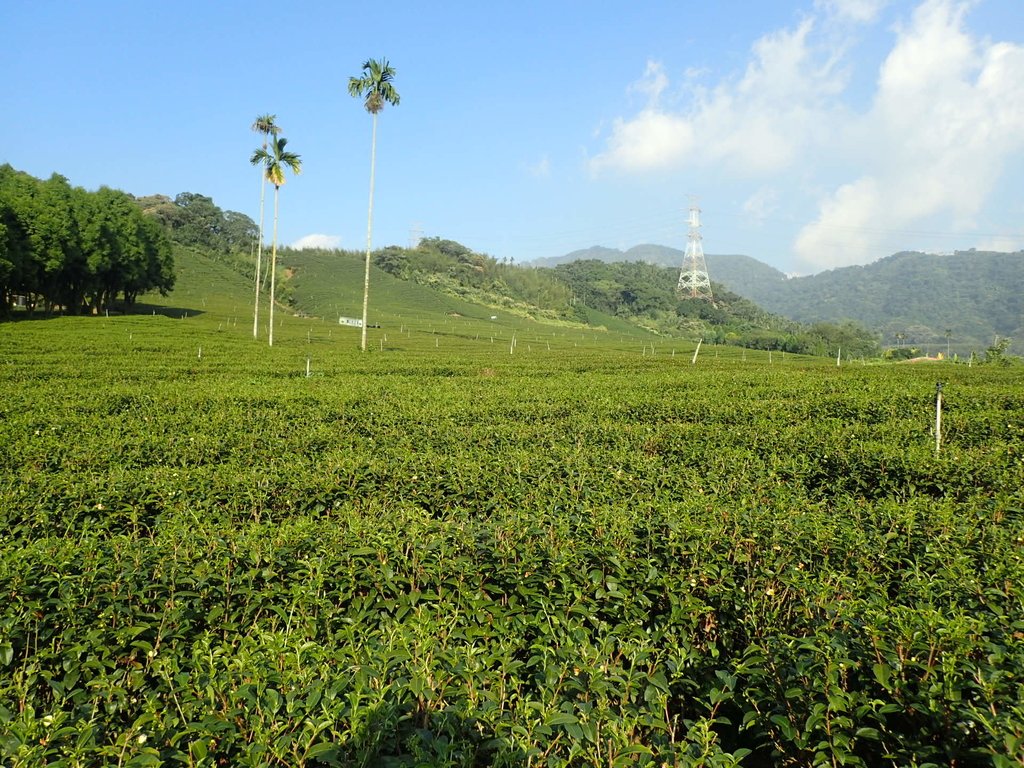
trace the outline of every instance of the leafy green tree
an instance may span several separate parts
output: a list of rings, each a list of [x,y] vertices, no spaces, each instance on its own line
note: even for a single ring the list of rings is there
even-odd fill
[[[986,349],[985,354],[984,363],[1005,367],[1011,364],[1010,357],[1006,354],[1012,339],[1005,338],[996,338],[993,343]]]
[[[71,186],[67,179],[57,174],[42,182],[7,165],[0,167],[0,312],[7,313],[14,296],[24,297],[29,313],[43,302],[48,312],[58,308],[75,313],[88,304],[95,312],[110,306],[122,292],[126,304],[133,303],[138,293],[156,288],[166,293],[174,285],[173,262],[167,233],[155,217],[147,216],[133,196],[105,187],[94,193]]]
[[[25,291],[25,279],[31,260],[31,247],[27,223],[30,219],[31,191],[32,178],[15,170],[8,163],[0,166],[0,299],[2,303],[0,314],[7,315],[15,295]]]
[[[267,176],[261,172],[259,219],[258,224],[257,247],[254,284],[255,284],[254,316],[253,333],[254,339],[258,337],[258,314],[260,285],[262,266],[262,248],[264,237],[264,224],[265,192]],[[266,152],[269,138],[276,140],[280,130],[276,123],[276,115],[268,114],[258,115],[250,128],[263,137],[262,150]]]
[[[301,173],[301,160],[299,155],[286,150],[287,138],[275,136],[270,143],[271,151],[261,148],[253,153],[250,160],[253,165],[263,165],[267,181],[274,185],[274,216],[272,246],[270,296],[268,345],[273,346],[273,330],[276,277],[277,237],[280,187],[285,183],[285,169],[297,175]]]
[[[364,353],[367,348],[369,277],[371,257],[376,138],[378,114],[386,104],[399,105],[400,97],[393,85],[395,72],[386,59],[378,60],[370,59],[363,64],[361,77],[350,77],[348,85],[348,93],[353,97],[363,99],[364,107],[373,117],[369,203],[368,210],[367,243],[365,263],[361,337],[361,349]]]
[[[174,200],[166,195],[157,194],[136,198],[136,203],[147,217],[151,217],[167,230],[169,234],[180,227],[180,222],[184,214],[183,209],[177,205]]]
[[[258,234],[258,229],[255,222],[247,215],[239,212],[227,210],[223,212],[222,231],[222,238],[225,246],[231,253],[251,253],[250,247],[255,244]]]
[[[223,227],[223,212],[210,197],[192,192],[182,192],[176,196],[174,202],[180,212],[173,225],[175,239],[185,245],[200,246],[219,251],[226,250],[222,239]]]

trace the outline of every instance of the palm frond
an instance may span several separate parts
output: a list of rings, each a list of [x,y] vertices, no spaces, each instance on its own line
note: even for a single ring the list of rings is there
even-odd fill
[[[270,113],[258,115],[251,127],[253,131],[267,136],[272,135],[276,136],[280,132],[280,128],[276,123],[276,115]]]
[[[286,180],[284,175],[284,171],[282,166],[276,163],[268,165],[266,173],[267,180],[269,181],[277,187],[284,185]]]
[[[386,59],[376,60],[370,59],[364,63],[362,69],[363,77],[350,77],[348,85],[348,89],[350,96],[364,99],[364,108],[373,115],[379,113],[385,104],[398,105],[400,98],[392,83],[396,73],[394,69]]]
[[[280,161],[281,164],[288,167],[295,175],[301,174],[302,163],[300,155],[288,152],[281,156]]]

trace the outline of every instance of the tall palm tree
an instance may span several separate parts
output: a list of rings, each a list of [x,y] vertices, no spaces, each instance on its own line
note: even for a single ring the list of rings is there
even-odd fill
[[[352,97],[364,99],[364,107],[373,117],[373,126],[371,150],[371,165],[366,254],[362,316],[361,349],[364,353],[367,349],[367,335],[369,280],[372,239],[373,206],[377,117],[385,104],[398,105],[401,98],[392,83],[395,72],[386,59],[378,60],[370,59],[362,65],[362,77],[350,77],[348,85],[348,92]]]
[[[262,264],[262,249],[264,230],[264,206],[265,198],[266,174],[261,171],[261,188],[259,214],[258,237],[256,252],[254,317],[253,333],[254,339],[258,337],[258,315],[259,299]],[[276,115],[268,114],[257,115],[251,127],[253,131],[263,136],[262,149],[265,153],[268,146],[268,137],[272,136],[276,138],[281,129],[276,124]]]
[[[274,313],[276,277],[276,260],[279,201],[279,189],[285,182],[284,170],[287,168],[297,175],[301,172],[301,160],[299,155],[285,150],[287,139],[275,135],[270,145],[272,152],[262,148],[256,150],[251,157],[251,164],[256,165],[262,164],[265,169],[265,178],[275,187],[271,271],[269,327],[268,340],[271,347],[273,343]]]

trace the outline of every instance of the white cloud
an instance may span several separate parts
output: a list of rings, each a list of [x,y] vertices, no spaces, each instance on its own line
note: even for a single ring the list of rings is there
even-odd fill
[[[946,230],[969,231],[989,197],[1007,160],[1024,150],[1024,89],[1024,47],[1002,43],[991,43],[971,37],[962,27],[969,3],[952,0],[927,0],[918,7],[908,27],[899,30],[897,42],[881,67],[874,103],[855,130],[862,152],[863,175],[841,185],[819,202],[819,217],[800,232],[794,248],[805,264],[821,267],[863,263],[887,254],[904,230],[923,227],[941,215]]]
[[[784,30],[762,37],[753,45],[751,61],[740,79],[724,82],[713,88],[692,88],[690,109],[678,114],[662,107],[660,98],[669,84],[661,65],[649,62],[643,78],[628,89],[648,95],[648,103],[635,117],[615,119],[603,150],[589,161],[590,170],[596,174],[608,171],[632,172],[676,168],[686,165],[724,165],[736,175],[758,175],[774,172],[792,163],[802,148],[807,146],[822,121],[833,111],[832,96],[841,92],[845,78],[828,52],[813,49],[809,43],[814,21],[808,17],[794,30]]]
[[[591,172],[597,173],[607,169],[615,169],[631,171],[644,171],[675,165],[690,155],[696,145],[693,125],[685,118],[671,115],[653,108],[647,108],[629,122],[618,117],[614,122],[607,150],[590,161]]]
[[[537,162],[526,165],[526,170],[528,174],[536,178],[547,178],[550,174],[550,162],[548,154],[544,154]]]
[[[647,97],[648,106],[656,106],[662,94],[670,83],[661,63],[648,60],[643,77],[629,86],[628,91],[641,93]]]
[[[884,6],[888,4],[888,0],[815,0],[815,7],[822,8],[828,12],[840,18],[860,23],[869,23],[875,20]]]
[[[751,222],[757,225],[763,224],[778,208],[779,193],[772,187],[763,187],[758,190],[745,201],[742,207],[744,213]]]
[[[997,236],[990,236],[977,243],[976,249],[980,251],[985,251],[1004,252],[1009,253],[1024,250],[1024,235],[1001,235]]]
[[[307,249],[336,249],[341,247],[341,237],[336,235],[318,234],[310,234],[300,238],[292,243],[291,247],[298,250]]]

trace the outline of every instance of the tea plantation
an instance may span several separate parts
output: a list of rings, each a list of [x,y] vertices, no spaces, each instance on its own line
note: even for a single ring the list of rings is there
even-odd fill
[[[1024,751],[1024,372],[984,366],[872,366],[703,348],[692,365],[693,347],[620,335],[440,313],[374,329],[367,355],[354,349],[358,332],[319,319],[285,318],[272,349],[253,339],[247,305],[202,290],[185,285],[152,314],[13,322],[0,327],[0,761],[5,766],[837,766],[1013,766]],[[935,383],[946,383],[942,451],[935,454]]]

